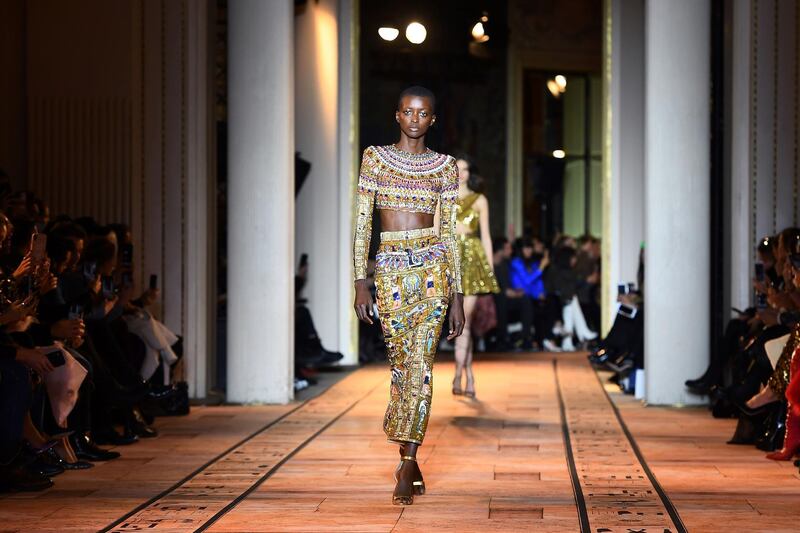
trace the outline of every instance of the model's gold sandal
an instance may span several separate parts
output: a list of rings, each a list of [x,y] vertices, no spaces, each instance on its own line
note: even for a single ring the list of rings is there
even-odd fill
[[[416,495],[424,495],[425,493],[425,484],[424,480],[420,479],[421,480],[414,481],[413,484],[413,488]]]
[[[425,483],[418,465],[417,463],[417,471],[419,479],[414,481],[413,484],[414,491],[416,495],[425,495]],[[398,481],[398,477],[399,471],[402,465],[402,459],[395,470],[394,479],[396,483]],[[401,447],[400,451],[401,459],[403,458],[403,448]],[[415,459],[408,459],[411,460],[417,461]],[[405,457],[410,458],[410,456]]]
[[[417,482],[413,482],[412,487],[412,493],[408,495],[393,495],[392,502],[395,505],[409,505],[413,504],[413,496],[417,489],[415,486]],[[410,461],[417,462],[415,457],[405,455],[401,457],[401,460],[395,472],[394,478],[396,483],[399,481],[399,472],[402,466],[403,461]],[[424,491],[424,482],[423,484],[423,493]]]

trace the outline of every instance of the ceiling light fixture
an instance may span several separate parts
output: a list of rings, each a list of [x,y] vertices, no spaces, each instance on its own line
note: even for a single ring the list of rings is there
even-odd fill
[[[546,83],[547,88],[553,96],[558,99],[566,90],[567,80],[563,75],[557,75],[552,79],[548,80]]]
[[[564,159],[566,155],[564,150],[558,149],[554,150],[552,154],[554,158],[559,159]]]
[[[561,93],[560,89],[555,81],[551,79],[547,81],[547,88],[550,92],[555,98],[559,98]]]
[[[378,29],[378,33],[381,38],[386,41],[394,41],[398,37],[399,33],[399,29],[392,27],[381,27]]]
[[[486,30],[484,24],[488,22],[488,17],[485,11],[482,16],[478,22],[472,27],[471,34],[475,42],[481,43],[485,42],[489,40],[489,36],[486,34]]]
[[[407,27],[405,33],[406,38],[413,44],[420,44],[426,40],[427,32],[425,26],[418,22],[411,22]]]

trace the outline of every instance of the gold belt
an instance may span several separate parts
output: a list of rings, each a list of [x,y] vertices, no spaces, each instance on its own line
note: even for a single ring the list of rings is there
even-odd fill
[[[424,228],[408,230],[394,231],[387,231],[379,233],[381,241],[387,241],[406,240],[437,235],[434,227],[430,227],[428,228]]]

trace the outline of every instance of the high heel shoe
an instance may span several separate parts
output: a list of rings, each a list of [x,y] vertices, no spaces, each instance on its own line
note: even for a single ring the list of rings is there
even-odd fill
[[[773,411],[777,406],[780,402],[779,399],[762,405],[756,408],[751,408],[744,403],[740,402],[741,401],[732,400],[732,403],[745,415],[751,417],[757,416],[769,413]]]
[[[469,380],[463,394],[467,397],[473,399],[477,396],[476,395],[474,387],[474,381],[472,382],[472,386],[470,389],[470,383]]]
[[[413,504],[414,494],[416,491],[420,494],[424,493],[425,489],[424,484],[422,480],[421,485],[417,485],[417,482],[412,482],[412,489],[411,494],[405,495],[393,495],[392,500],[393,505],[400,505],[404,506]],[[408,455],[402,456],[394,475],[395,484],[399,482],[399,473],[402,467],[404,461],[411,461],[416,463],[416,458]],[[419,489],[416,487],[420,487],[422,492],[418,492]]]
[[[460,379],[454,379],[452,386],[452,393],[454,396],[463,395],[464,393],[460,386]]]
[[[418,462],[414,461],[416,468],[416,478],[412,483],[414,490],[415,494],[420,495],[425,495],[425,483]],[[404,447],[400,447],[400,452],[401,460],[395,472],[395,482],[397,482],[398,478],[399,471],[402,465],[402,459],[404,456]]]
[[[756,448],[766,452],[772,452],[778,449],[783,445],[786,427],[785,426],[787,407],[785,402],[777,402],[777,407],[771,412],[767,416],[764,423],[761,436],[756,441]]]
[[[800,418],[794,414],[790,407],[787,411],[785,423],[785,434],[782,449],[765,455],[767,459],[783,461],[790,461],[800,449]]]

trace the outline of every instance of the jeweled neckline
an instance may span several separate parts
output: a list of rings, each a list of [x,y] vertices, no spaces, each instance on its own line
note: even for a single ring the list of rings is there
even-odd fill
[[[426,147],[425,151],[420,153],[416,153],[408,152],[399,148],[395,144],[387,145],[389,149],[399,155],[406,157],[417,159],[423,159],[429,157],[436,153],[430,149]]]

